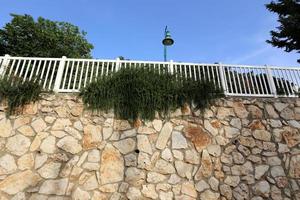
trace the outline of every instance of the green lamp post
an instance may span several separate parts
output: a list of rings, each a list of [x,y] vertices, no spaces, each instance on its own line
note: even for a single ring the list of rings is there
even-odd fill
[[[174,44],[174,41],[171,37],[170,30],[169,32],[166,25],[165,30],[165,34],[164,32],[165,37],[162,42],[164,46],[164,60],[166,63],[167,59],[167,46],[170,46]]]

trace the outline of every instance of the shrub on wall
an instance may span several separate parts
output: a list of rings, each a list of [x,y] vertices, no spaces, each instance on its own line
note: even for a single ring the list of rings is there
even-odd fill
[[[3,77],[1,78],[0,79],[0,103],[8,104],[7,105],[7,114],[9,115],[15,113],[16,110],[31,102],[34,102],[38,100],[40,95],[42,91],[42,87],[38,82],[37,80],[25,81],[22,79],[14,77],[13,78]]]
[[[99,110],[106,111],[113,109],[116,116],[123,119],[135,120],[139,118],[148,120],[152,120],[155,116],[156,110],[161,116],[165,116],[170,112],[187,103],[194,106],[198,109],[203,109],[209,105],[211,101],[219,97],[223,96],[223,91],[211,83],[207,82],[199,82],[191,80],[187,80],[181,77],[177,74],[162,73],[162,71],[151,70],[148,68],[123,68],[117,72],[105,77],[101,77],[88,85],[83,89],[82,89],[80,94],[86,107],[92,110]]]

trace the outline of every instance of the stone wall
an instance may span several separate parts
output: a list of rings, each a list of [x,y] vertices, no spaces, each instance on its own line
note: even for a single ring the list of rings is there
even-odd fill
[[[126,121],[118,120],[111,114],[92,113],[88,111],[83,111],[83,105],[75,96],[65,95],[44,95],[42,100],[35,104],[27,106],[21,115],[6,118],[4,113],[0,111],[0,200],[8,199],[19,200],[28,199],[33,200],[76,199],[80,200],[131,199],[191,200],[196,199],[209,200],[250,199],[254,200],[271,199],[277,200],[300,199],[300,133],[300,102],[296,99],[222,99],[204,113],[191,113],[188,108],[174,112],[169,120],[157,119],[151,122],[137,122],[133,125]]]

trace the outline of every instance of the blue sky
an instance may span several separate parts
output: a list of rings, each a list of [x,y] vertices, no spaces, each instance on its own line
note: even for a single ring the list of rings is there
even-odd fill
[[[75,24],[88,33],[87,38],[95,47],[92,54],[95,58],[113,59],[119,56],[134,60],[163,60],[163,48],[161,43],[165,26],[167,24],[176,43],[168,51],[168,60],[187,62],[213,63],[218,62],[236,64],[272,65],[289,66],[299,66],[296,61],[300,56],[295,53],[286,53],[281,49],[273,47],[264,41],[269,38],[269,31],[277,26],[277,16],[266,10],[264,5],[271,0],[253,0],[249,1],[239,0],[187,0],[183,1],[177,0],[94,0],[28,0],[24,1],[16,0],[0,0],[1,4],[0,11],[0,28],[11,20],[10,13],[23,14],[29,14],[36,18],[40,16],[57,21],[65,21]]]

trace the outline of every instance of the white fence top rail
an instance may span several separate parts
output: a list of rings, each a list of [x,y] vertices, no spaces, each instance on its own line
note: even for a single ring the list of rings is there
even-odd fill
[[[300,67],[267,66],[237,65],[217,63],[212,64],[206,63],[195,63],[175,62],[171,60],[170,62],[148,61],[122,60],[118,59],[114,60],[65,58],[67,57],[56,58],[20,57],[13,57],[6,55],[0,57],[0,76],[16,76],[24,80],[30,80],[34,78],[38,79],[45,89],[57,92],[78,92],[89,83],[99,77],[108,75],[117,71],[121,68],[132,67],[147,67],[159,70],[166,70],[170,73],[177,73],[184,77],[199,81],[209,81],[223,88],[225,95],[232,96],[276,97],[280,95],[291,97],[297,97],[299,93],[300,83]]]

